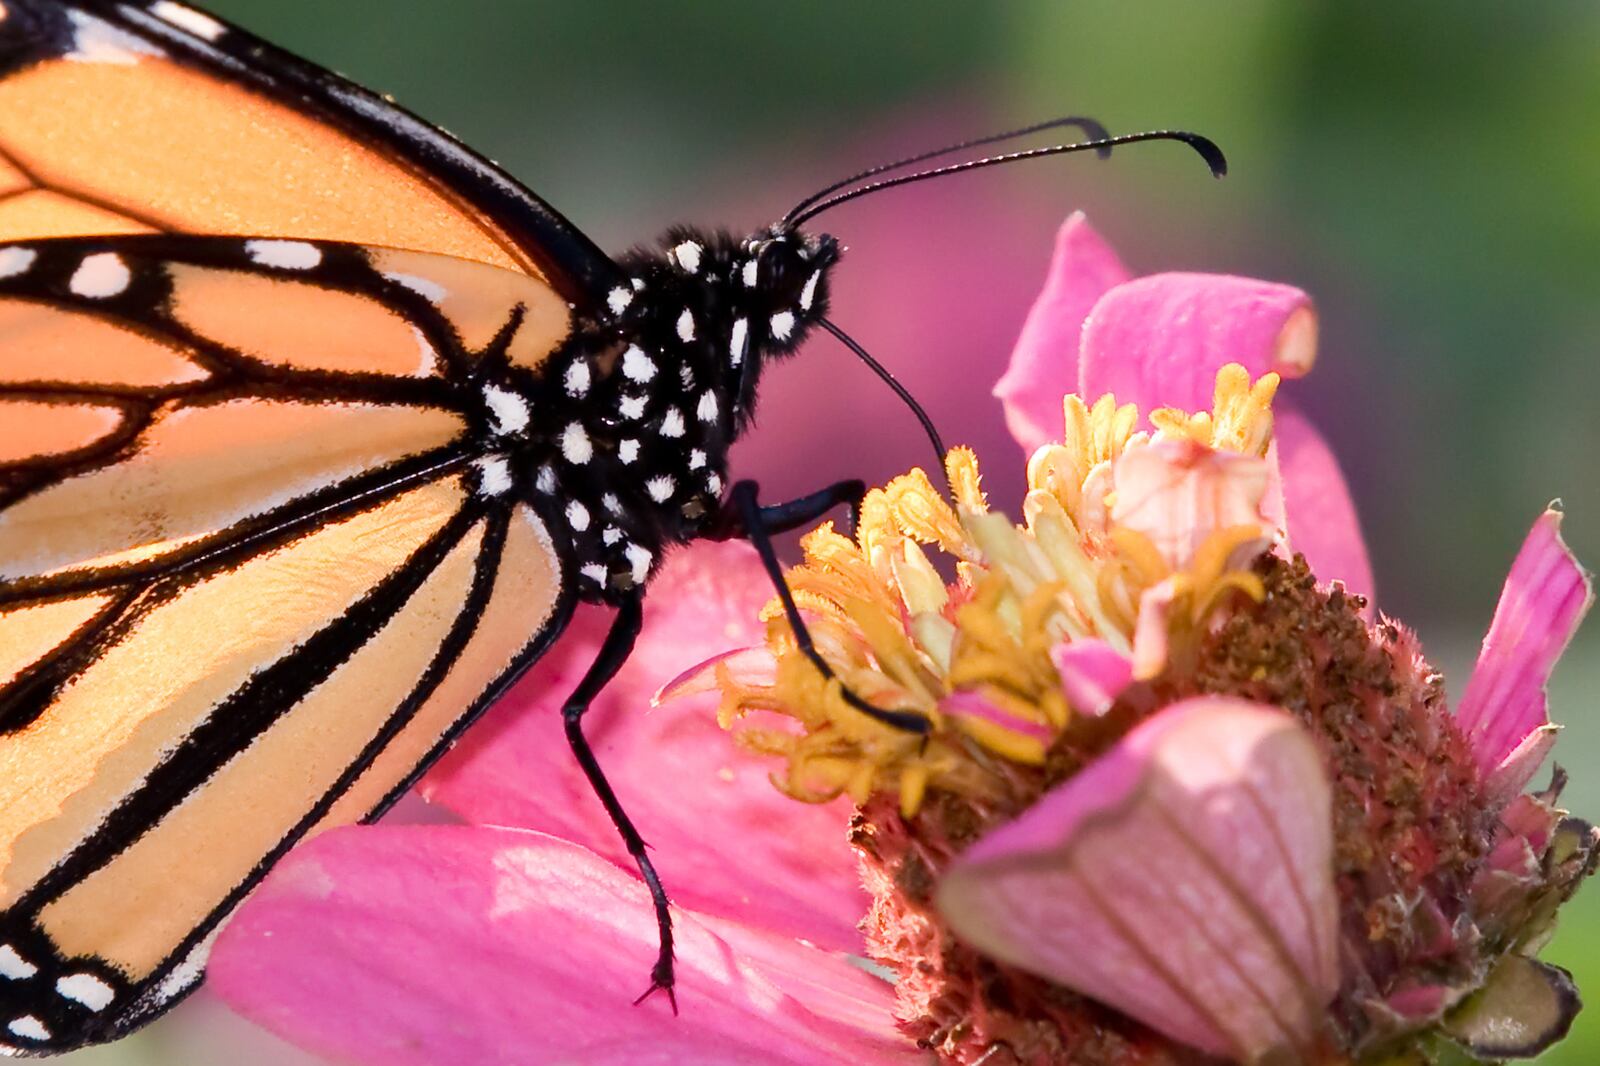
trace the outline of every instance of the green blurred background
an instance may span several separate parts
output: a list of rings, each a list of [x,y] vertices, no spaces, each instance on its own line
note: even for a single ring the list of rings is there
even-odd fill
[[[947,436],[977,443],[1000,501],[1020,482],[1020,461],[987,394],[1046,265],[1054,228],[1071,208],[1084,208],[1137,272],[1176,268],[1237,272],[1297,283],[1319,299],[1323,357],[1311,381],[1294,389],[1344,457],[1371,544],[1383,608],[1417,627],[1458,693],[1512,553],[1545,502],[1564,497],[1569,541],[1591,565],[1600,560],[1600,419],[1600,142],[1600,6],[1571,3],[1187,3],[728,2],[595,3],[590,0],[212,0],[211,10],[397,98],[501,162],[609,248],[621,249],[681,220],[752,228],[827,180],[895,153],[1062,113],[1093,114],[1117,132],[1176,125],[1208,133],[1227,149],[1234,174],[1221,184],[1173,145],[1125,150],[1109,163],[1059,159],[868,200],[826,218],[853,252],[837,279],[839,320],[924,395]],[[767,390],[761,432],[737,464],[779,493],[841,472],[881,479],[925,458],[913,428],[847,358],[817,342]],[[73,1058],[80,1064],[310,1063],[200,998],[132,1041]],[[1571,650],[1554,685],[1554,714],[1570,725],[1557,757],[1573,771],[1570,807],[1600,817],[1600,625],[1591,624]],[[1600,999],[1600,886],[1572,905],[1552,954]],[[1542,1063],[1600,1062],[1600,1008]]]

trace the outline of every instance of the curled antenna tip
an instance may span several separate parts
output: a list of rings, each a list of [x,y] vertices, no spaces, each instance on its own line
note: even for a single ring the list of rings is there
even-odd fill
[[[1204,159],[1211,171],[1214,178],[1224,178],[1228,172],[1228,165],[1226,157],[1218,145],[1208,138],[1197,134],[1184,132],[1178,134],[1179,138],[1189,145]]]

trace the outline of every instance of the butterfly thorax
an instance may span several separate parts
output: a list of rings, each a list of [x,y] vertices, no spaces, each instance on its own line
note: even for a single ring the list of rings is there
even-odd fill
[[[578,594],[588,599],[611,600],[644,583],[666,548],[695,538],[717,514],[726,485],[728,449],[751,421],[761,371],[768,361],[792,353],[826,309],[829,271],[839,254],[833,238],[807,236],[776,227],[745,239],[684,229],[671,230],[656,249],[638,249],[617,261],[628,282],[609,291],[601,313],[581,320],[572,340],[555,356],[545,377],[554,415],[544,447],[534,450],[533,492],[555,530],[569,540]]]

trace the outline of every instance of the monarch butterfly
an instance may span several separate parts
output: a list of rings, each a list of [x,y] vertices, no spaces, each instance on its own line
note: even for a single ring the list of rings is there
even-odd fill
[[[675,229],[658,248],[613,259],[511,177],[397,106],[193,8],[166,0],[0,0],[0,1052],[42,1055],[119,1037],[164,1011],[200,980],[211,934],[287,847],[327,828],[377,817],[560,634],[580,599],[617,608],[613,632],[565,711],[570,744],[653,890],[662,939],[651,987],[671,990],[671,930],[664,893],[636,833],[582,736],[581,713],[626,656],[640,623],[640,598],[664,549],[698,536],[751,536],[803,634],[767,538],[860,493],[848,483],[788,505],[762,507],[752,485],[725,486],[727,449],[749,421],[763,364],[791,353],[818,324],[850,343],[824,316],[837,243],[799,228],[817,212],[878,187],[1009,159],[1158,138],[1185,140],[1221,172],[1221,154],[1203,137],[1164,132],[1114,139],[1088,120],[1058,120],[1085,128],[1090,140],[860,184],[880,167],[823,191],[750,239]],[[912,729],[920,723],[861,703],[862,710]]]

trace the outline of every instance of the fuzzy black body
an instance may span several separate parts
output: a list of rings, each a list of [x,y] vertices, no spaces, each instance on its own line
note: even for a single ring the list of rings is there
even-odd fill
[[[774,227],[744,240],[687,229],[670,230],[656,250],[639,249],[617,260],[628,281],[608,292],[604,309],[582,319],[566,349],[551,361],[540,390],[541,434],[520,460],[535,467],[529,479],[537,506],[570,543],[571,579],[584,600],[611,602],[635,592],[649,577],[666,547],[690,541],[707,529],[721,506],[729,447],[751,423],[763,366],[794,351],[826,310],[829,276],[838,254],[836,242]]]

